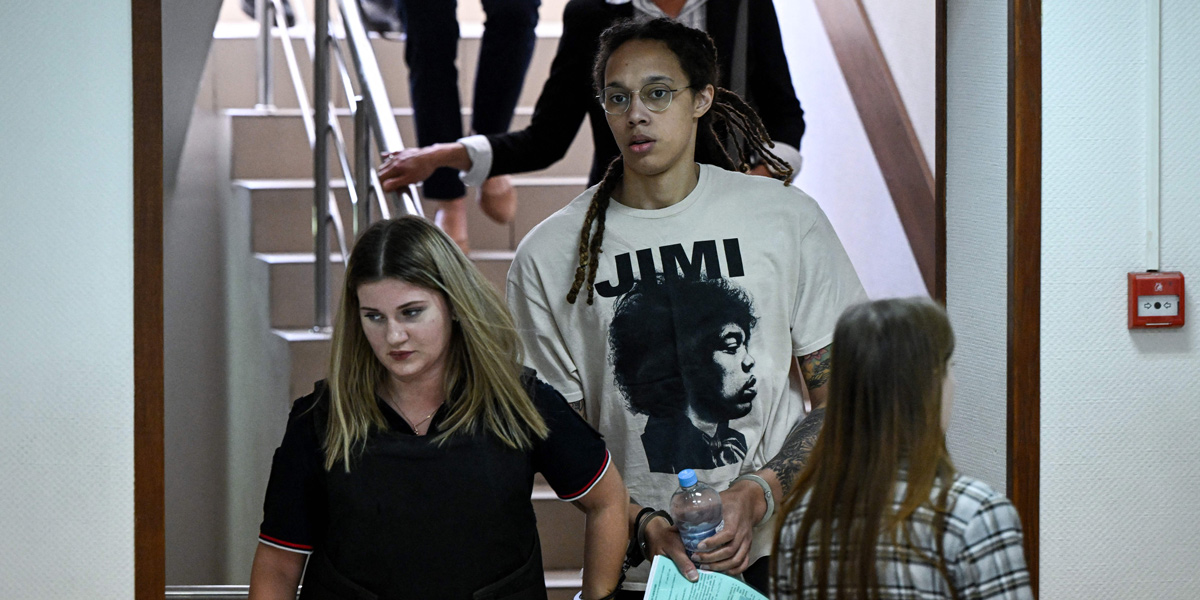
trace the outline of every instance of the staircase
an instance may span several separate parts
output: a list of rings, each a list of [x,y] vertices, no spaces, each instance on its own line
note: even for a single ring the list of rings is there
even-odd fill
[[[313,331],[312,159],[282,53],[275,51],[275,110],[255,109],[255,31],[253,23],[218,23],[201,94],[209,94],[222,114],[222,135],[227,138],[228,194],[224,200],[230,351],[228,538],[230,545],[226,569],[233,581],[246,581],[253,549],[244,532],[257,530],[271,455],[281,436],[291,401],[311,391],[313,382],[326,376],[330,336]],[[590,133],[585,124],[565,160],[544,171],[514,177],[521,205],[515,223],[502,226],[489,221],[472,201],[468,225],[474,262],[503,295],[504,279],[517,244],[532,227],[580,193],[585,186],[590,156]],[[551,599],[570,599],[579,588],[583,533],[582,513],[558,499],[540,477],[533,494]],[[372,39],[405,143],[415,144],[402,40]],[[557,38],[541,34],[512,128],[525,127],[557,46]],[[464,104],[469,106],[481,27],[463,23],[459,54],[460,88]],[[336,308],[342,276],[339,247],[332,243],[331,294]],[[334,179],[333,187],[344,222],[349,229],[353,217],[343,181]],[[345,100],[336,82],[332,88],[344,131],[352,131]],[[307,78],[312,71],[302,41],[293,44]],[[432,216],[437,206],[425,202],[425,213]]]

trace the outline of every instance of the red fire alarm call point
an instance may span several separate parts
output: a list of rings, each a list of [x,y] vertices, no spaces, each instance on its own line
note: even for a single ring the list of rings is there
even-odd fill
[[[1185,303],[1184,276],[1179,272],[1128,273],[1128,328],[1180,327],[1184,325],[1185,317]]]

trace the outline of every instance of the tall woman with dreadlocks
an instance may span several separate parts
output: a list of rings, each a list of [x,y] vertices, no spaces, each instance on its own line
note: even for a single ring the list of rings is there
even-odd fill
[[[817,203],[790,184],[791,169],[773,154],[759,118],[737,95],[714,86],[718,78],[716,49],[707,34],[665,19],[617,24],[603,34],[594,69],[594,86],[619,152],[601,182],[535,228],[521,243],[508,277],[508,301],[527,347],[527,361],[601,431],[629,486],[632,502],[628,516],[640,555],[666,554],[692,579],[699,568],[745,575],[751,584],[765,590],[774,503],[788,489],[820,425],[820,408],[803,420],[802,382],[788,374],[797,357],[814,406],[821,407],[828,373],[828,350],[835,320],[845,307],[864,300],[864,292],[845,252]],[[665,509],[683,468],[694,468],[701,479],[723,491],[724,530],[705,542],[691,563]],[[732,148],[749,148],[783,180],[745,175],[747,156],[722,150],[731,135],[743,139]],[[627,591],[641,588],[648,567],[641,565],[626,580]],[[715,165],[695,162],[699,147],[720,158]],[[722,293],[698,293],[705,286],[722,288]],[[712,307],[724,301],[738,306]]]

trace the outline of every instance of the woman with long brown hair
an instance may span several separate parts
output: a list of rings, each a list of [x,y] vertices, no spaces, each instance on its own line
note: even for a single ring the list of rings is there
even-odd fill
[[[251,599],[294,599],[303,572],[302,600],[415,598],[545,600],[546,593],[536,521],[530,500],[535,472],[542,473],[561,500],[572,501],[587,514],[582,599],[606,598],[617,587],[627,540],[625,487],[599,435],[571,410],[560,394],[522,367],[522,347],[499,295],[444,232],[420,217],[377,222],[362,234],[349,258],[332,341],[330,377],[294,404],[283,441],[274,457],[251,579]]]
[[[944,434],[954,394],[951,361],[955,338],[944,310],[925,299],[889,299],[854,306],[841,315],[834,333],[829,394],[824,425],[805,468],[781,508],[785,516],[775,541],[774,592],[779,599],[1032,599],[1018,516],[1010,501],[983,482],[957,473],[946,448]]]

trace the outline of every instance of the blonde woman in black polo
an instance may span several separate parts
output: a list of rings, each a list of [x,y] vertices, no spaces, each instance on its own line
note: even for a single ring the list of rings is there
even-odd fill
[[[544,599],[546,595],[535,517],[530,499],[535,471],[542,473],[561,499],[575,502],[587,515],[582,598],[602,598],[617,586],[627,542],[625,487],[598,433],[584,422],[555,390],[522,368],[522,350],[511,320],[498,295],[445,234],[424,219],[407,217],[375,224],[362,235],[350,257],[333,338],[329,380],[318,383],[313,393],[295,402],[283,441],[275,455],[251,578],[251,599],[293,598],[303,575],[302,599],[481,598]]]

